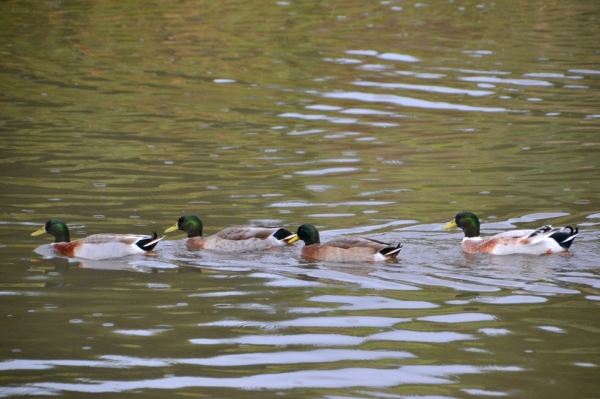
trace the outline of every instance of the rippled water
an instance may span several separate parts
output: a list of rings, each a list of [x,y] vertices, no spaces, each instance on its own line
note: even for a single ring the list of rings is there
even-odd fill
[[[391,2],[146,2],[5,2],[0,5],[0,82],[0,153],[2,216],[0,220],[1,396],[152,396],[353,398],[590,397],[598,396],[600,275],[597,262],[600,215],[598,180],[600,57],[597,46],[598,9],[594,2]],[[297,226],[305,222],[317,225],[324,239],[351,233],[405,245],[397,261],[381,264],[342,264],[310,261],[299,256],[301,244],[257,253],[223,254],[189,249],[178,232],[159,243],[155,255],[104,261],[68,260],[52,255],[49,236],[29,236],[52,216],[66,220],[73,238],[104,232],[144,234],[171,226],[183,212],[197,214],[204,222],[206,235],[237,224]],[[461,232],[440,230],[461,209],[480,215],[483,235],[546,224],[577,226],[581,232],[568,256],[470,256],[460,251]]]

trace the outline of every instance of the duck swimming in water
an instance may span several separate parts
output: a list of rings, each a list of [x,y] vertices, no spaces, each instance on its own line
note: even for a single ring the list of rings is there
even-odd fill
[[[200,219],[194,215],[183,215],[178,220],[176,224],[164,231],[167,233],[179,230],[186,232],[188,236],[187,243],[192,246],[197,248],[230,252],[239,252],[270,249],[269,248],[287,245],[294,234],[285,229],[278,227],[248,226],[236,226],[227,228],[211,236],[203,237],[203,225]]]
[[[33,236],[41,235],[47,233],[55,236],[55,242],[50,245],[56,253],[67,256],[93,260],[100,260],[112,258],[117,258],[137,254],[142,254],[151,251],[164,236],[160,237],[154,231],[152,236],[137,235],[131,234],[96,234],[84,238],[71,241],[67,225],[62,221],[58,219],[49,219],[42,228],[30,234]]]
[[[400,242],[396,247],[390,244],[367,238],[352,236],[341,236],[325,243],[321,243],[318,230],[313,226],[308,224],[304,224],[299,227],[296,234],[289,242],[294,242],[301,239],[305,244],[300,253],[306,257],[314,259],[337,262],[380,261],[390,260],[396,258],[403,246]]]
[[[465,235],[462,241],[463,251],[470,254],[487,253],[500,255],[517,254],[531,254],[535,255],[559,253],[568,251],[575,238],[579,233],[578,229],[568,226],[555,228],[549,225],[543,226],[535,230],[514,230],[497,234],[489,237],[480,237],[480,223],[478,217],[470,212],[459,212],[452,221],[446,224],[443,228],[448,229],[458,227],[462,229]]]

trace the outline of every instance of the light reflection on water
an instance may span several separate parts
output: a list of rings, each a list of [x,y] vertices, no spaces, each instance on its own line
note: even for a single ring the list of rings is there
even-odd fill
[[[364,102],[386,103],[390,103],[398,106],[407,107],[425,108],[431,110],[452,110],[478,112],[509,112],[510,110],[504,108],[494,107],[479,107],[443,102],[436,102],[395,95],[385,94],[377,94],[362,92],[338,92],[334,93],[324,93],[322,97],[326,98],[346,100],[352,100]],[[328,119],[335,122],[342,123],[338,118],[331,119],[323,117],[319,119]],[[300,115],[294,115],[289,117],[306,118]],[[349,123],[344,118],[340,120]]]
[[[544,7],[533,1],[476,4],[386,2],[240,2],[229,5],[180,1],[132,7],[123,2],[45,2],[35,6],[16,0],[3,13],[2,130],[0,247],[3,354],[0,363],[4,383],[0,396],[101,394],[198,395],[220,397],[261,397],[288,394],[319,398],[449,398],[471,396],[590,397],[598,394],[597,307],[600,300],[598,265],[598,93],[597,12],[592,3],[572,2]],[[222,254],[189,249],[177,233],[160,243],[154,257],[141,256],[100,262],[54,258],[47,236],[35,240],[28,234],[52,216],[65,219],[75,237],[104,232],[143,233],[168,228],[183,213],[199,214],[208,235],[235,224],[280,225],[292,230],[302,223],[316,224],[325,240],[337,235],[354,234],[405,244],[397,261],[381,264],[335,264],[301,258],[298,245],[259,253]],[[440,230],[461,209],[481,215],[483,235],[546,224],[579,226],[572,256],[471,256],[460,251],[461,233]]]
[[[268,374],[234,378],[182,377],[169,376],[164,378],[125,382],[107,381],[91,381],[87,383],[72,384],[58,383],[33,383],[30,388],[16,390],[11,393],[44,394],[50,394],[57,391],[70,391],[91,393],[114,392],[120,392],[141,389],[178,389],[190,387],[222,387],[248,389],[281,389],[304,388],[337,388],[358,387],[362,386],[385,387],[408,384],[453,384],[453,377],[468,374],[478,374],[492,372],[515,372],[524,370],[517,366],[498,367],[489,366],[479,367],[460,365],[449,365],[447,366],[406,366],[396,369],[376,370],[368,368],[347,368],[335,370],[310,370],[282,373],[278,373],[276,378]]]

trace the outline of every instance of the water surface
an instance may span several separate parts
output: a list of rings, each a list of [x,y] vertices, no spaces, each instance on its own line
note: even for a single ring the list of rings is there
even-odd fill
[[[1,153],[0,286],[2,328],[0,396],[153,396],[353,398],[596,397],[598,392],[600,275],[597,262],[600,215],[598,180],[600,57],[597,50],[598,7],[592,2],[355,2],[145,2],[49,2],[13,1],[0,4]],[[59,217],[69,225],[73,238],[104,232],[144,234],[169,227],[185,212],[200,216],[209,235],[231,225],[280,225],[292,230],[304,222],[317,225],[324,239],[351,233],[405,245],[397,261],[383,264],[339,264],[302,259],[299,245],[257,253],[224,254],[191,250],[175,232],[159,244],[155,255],[104,261],[70,260],[52,256],[50,236],[30,237],[48,218]],[[469,256],[460,251],[461,232],[440,230],[461,209],[480,215],[483,235],[546,224],[577,226],[581,231],[570,256]]]

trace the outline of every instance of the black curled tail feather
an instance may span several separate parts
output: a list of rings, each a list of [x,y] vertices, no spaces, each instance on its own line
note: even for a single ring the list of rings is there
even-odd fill
[[[566,226],[558,232],[551,235],[550,237],[556,241],[560,246],[566,250],[568,250],[572,244],[575,238],[579,234],[579,230],[576,226],[574,230],[572,226]],[[568,228],[569,232],[565,232]]]
[[[396,258],[398,254],[401,250],[403,246],[401,242],[400,241],[396,247],[391,246],[385,248],[380,251],[379,252],[387,258],[392,259]]]
[[[156,231],[151,232],[153,233],[151,237],[145,238],[142,239],[136,242],[136,245],[140,248],[145,251],[151,251],[163,237],[158,238]]]

